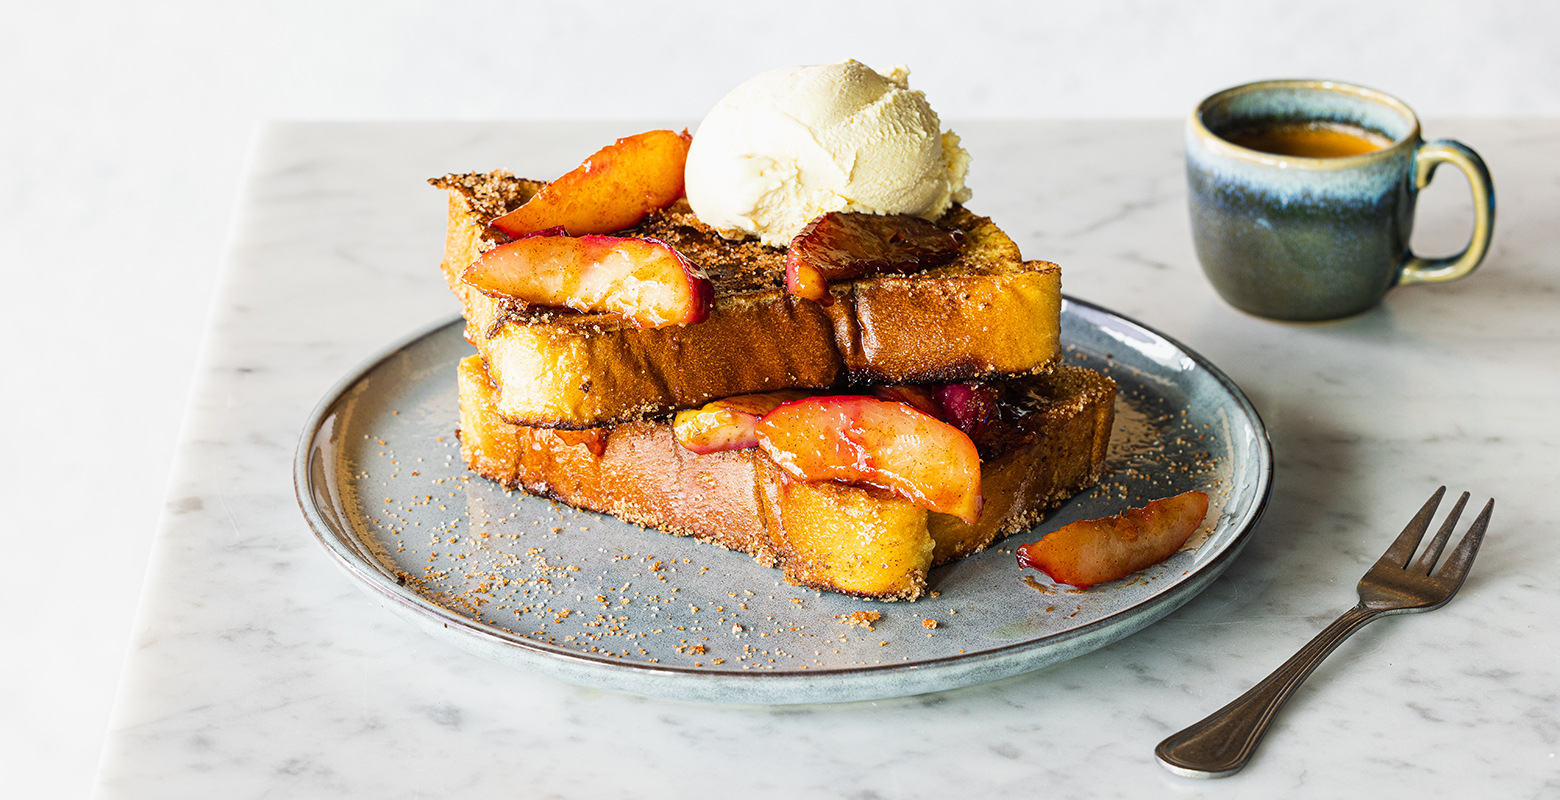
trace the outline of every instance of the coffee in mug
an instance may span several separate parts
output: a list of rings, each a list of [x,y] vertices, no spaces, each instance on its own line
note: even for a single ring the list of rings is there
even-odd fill
[[[1225,140],[1243,147],[1271,154],[1319,158],[1332,158],[1366,154],[1389,147],[1393,143],[1387,137],[1366,129],[1339,123],[1310,122],[1294,124],[1272,125],[1231,131],[1223,136]]]
[[[1366,88],[1328,81],[1286,80],[1247,84],[1212,95],[1196,108],[1186,126],[1187,177],[1194,242],[1206,275],[1223,298],[1237,308],[1265,317],[1289,320],[1323,320],[1349,316],[1373,308],[1392,286],[1455,280],[1473,271],[1487,253],[1493,228],[1494,206],[1492,180],[1477,153],[1452,140],[1424,142],[1416,115],[1398,99]],[[1441,163],[1451,163],[1468,175],[1476,208],[1473,235],[1464,252],[1442,259],[1420,259],[1409,248],[1416,197]]]

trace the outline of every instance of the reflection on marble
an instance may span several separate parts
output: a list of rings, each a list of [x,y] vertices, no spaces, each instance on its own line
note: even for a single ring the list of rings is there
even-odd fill
[[[958,124],[974,162],[972,207],[1008,228],[1029,256],[1063,263],[1066,290],[1165,331],[1210,358],[1246,390],[1269,425],[1278,469],[1268,514],[1242,557],[1206,592],[1158,624],[1110,647],[1035,673],[942,694],[839,706],[747,707],[671,703],[575,688],[494,665],[431,640],[375,606],[339,573],[302,523],[289,480],[295,437],[316,400],[355,363],[387,342],[455,309],[435,270],[442,243],[443,198],[421,180],[446,172],[496,168],[543,177],[559,174],[600,143],[646,124],[316,124],[271,126],[260,145],[153,562],[98,787],[101,798],[164,797],[706,796],[739,791],[748,796],[904,797],[967,796],[1143,797],[1550,796],[1560,793],[1559,594],[1550,588],[1560,556],[1560,519],[1548,494],[1560,429],[1551,399],[1560,393],[1560,230],[1552,222],[1560,123],[1428,122],[1429,134],[1461,138],[1481,151],[1495,176],[1500,210],[1493,253],[1481,271],[1462,283],[1395,290],[1380,309],[1335,324],[1273,324],[1223,306],[1199,274],[1187,232],[1178,122]],[[1353,583],[1437,484],[1499,498],[1489,539],[1461,596],[1443,611],[1379,621],[1342,646],[1290,703],[1247,771],[1221,782],[1175,778],[1153,763],[1153,744],[1243,692],[1353,602]],[[1421,227],[1467,229],[1459,207],[1427,204]]]

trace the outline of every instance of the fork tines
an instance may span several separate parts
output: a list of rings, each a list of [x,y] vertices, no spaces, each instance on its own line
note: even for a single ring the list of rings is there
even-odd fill
[[[1379,564],[1388,564],[1415,574],[1430,576],[1470,496],[1467,492],[1462,493],[1450,513],[1428,545],[1410,567],[1409,563],[1439,504],[1444,496],[1446,487],[1442,485],[1428,500],[1382,557]],[[1472,562],[1483,539],[1494,505],[1492,498],[1483,509],[1461,541],[1443,564],[1437,577],[1452,578],[1460,583]]]

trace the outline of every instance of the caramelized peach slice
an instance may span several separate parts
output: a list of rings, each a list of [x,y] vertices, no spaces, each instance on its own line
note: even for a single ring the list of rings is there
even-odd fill
[[[483,254],[464,271],[464,281],[486,294],[511,298],[535,305],[567,307],[582,311],[601,311],[620,315],[641,328],[656,328],[700,322],[707,318],[712,300],[712,286],[705,273],[673,248],[657,239],[586,236],[576,238],[545,232],[499,246]]]
[[[786,261],[786,286],[791,294],[827,305],[833,302],[828,290],[828,283],[886,273],[909,274],[946,263],[958,257],[961,234],[910,215],[881,215],[852,212],[830,212],[808,223],[790,243]]]
[[[657,130],[623,138],[594,154],[579,167],[547,185],[520,208],[493,220],[489,226],[514,239],[559,226],[574,236],[617,232],[637,224],[648,212],[668,206],[684,194],[684,170],[691,137],[685,129],[681,134],[668,130]]]
[[[994,386],[979,382],[917,385],[908,384],[877,386],[872,389],[874,396],[907,404],[961,430],[972,438],[976,438],[999,414],[998,393]]]
[[[786,390],[778,392],[741,395],[711,402],[697,409],[679,411],[674,418],[674,435],[679,444],[690,451],[701,454],[757,447],[756,426],[761,417],[779,405],[806,397],[808,393],[800,390]]]
[[[935,397],[943,413],[941,418],[958,428],[974,439],[999,415],[998,394],[996,388],[988,384],[977,382],[944,384],[937,388]]]
[[[807,482],[832,481],[881,487],[930,510],[954,515],[971,525],[977,521],[981,508],[979,456],[971,439],[959,430],[905,404],[866,396],[811,397],[779,406],[761,418],[755,430],[759,446],[790,476]]]
[[[904,403],[941,421],[948,421],[941,404],[938,400],[936,388],[905,384],[896,385],[880,385],[872,388],[873,395],[880,398]]]
[[[1208,495],[1199,491],[1190,491],[1173,497],[1155,500],[1140,509],[1129,509],[1121,514],[1099,519],[1074,522],[1047,535],[1037,542],[1019,547],[1017,556],[1020,566],[1038,569],[1058,582],[1082,588],[1120,578],[1163,561],[1178,550],[1203,522],[1209,507]]]

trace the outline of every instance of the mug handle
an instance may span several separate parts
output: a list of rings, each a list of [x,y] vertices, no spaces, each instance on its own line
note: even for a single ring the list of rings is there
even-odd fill
[[[1400,265],[1398,286],[1450,281],[1464,277],[1473,271],[1485,257],[1491,242],[1494,220],[1494,197],[1492,179],[1482,159],[1470,148],[1454,140],[1438,140],[1422,144],[1416,154],[1415,178],[1416,190],[1421,190],[1429,185],[1436,169],[1441,163],[1450,163],[1459,168],[1468,178],[1472,192],[1474,211],[1474,230],[1468,245],[1461,253],[1444,258],[1426,259],[1408,252]]]

